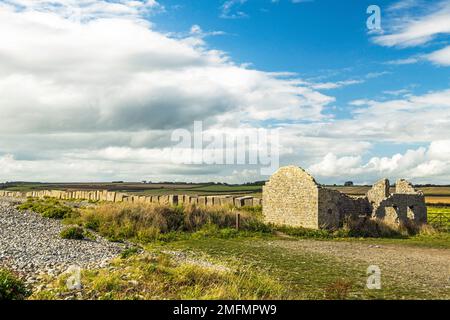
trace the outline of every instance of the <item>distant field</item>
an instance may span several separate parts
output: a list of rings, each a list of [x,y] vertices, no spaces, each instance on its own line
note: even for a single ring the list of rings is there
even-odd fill
[[[6,190],[13,191],[49,190],[47,189],[60,190],[101,190],[105,189],[110,191],[123,192],[140,195],[156,195],[172,194],[205,195],[227,194],[246,195],[250,195],[257,196],[261,194],[262,186],[246,185],[227,185],[207,183],[201,184],[173,183],[127,183],[94,183],[40,184],[26,183],[6,188]]]
[[[446,186],[434,186],[432,187],[417,187],[417,189],[422,190],[426,196],[449,196],[450,198],[450,187]],[[338,190],[347,194],[359,195],[363,195],[367,193],[367,192],[370,188],[370,186],[353,186],[349,187],[339,186],[328,186],[328,188]],[[395,192],[395,188],[393,186],[391,189],[391,193]]]
[[[427,204],[436,205],[450,205],[450,197],[446,196],[426,196],[426,202]]]
[[[110,191],[117,191],[140,195],[157,195],[172,194],[205,195],[227,194],[238,195],[250,195],[261,198],[262,186],[258,185],[231,185],[207,183],[200,184],[188,183],[153,183],[125,182],[123,183],[51,183],[53,184],[25,183],[8,187],[7,190],[14,191],[24,191],[49,189],[64,190],[73,189],[96,190],[106,189]],[[425,193],[427,204],[436,205],[450,205],[450,187],[444,186],[434,186],[432,187],[423,187],[419,188]],[[360,196],[365,195],[370,188],[369,186],[353,186],[349,187],[339,186],[328,186],[328,188],[335,189],[350,195]],[[396,190],[392,187],[391,192]]]
[[[421,187],[417,188],[424,192],[427,204],[438,205],[438,204],[445,205],[450,205],[450,187],[444,186],[435,186],[433,187]],[[334,187],[328,187],[336,190],[346,193],[346,194],[360,196],[365,195],[370,188],[369,186],[356,186],[348,187],[338,186]],[[391,193],[395,192],[395,188],[391,188]]]
[[[124,183],[60,183],[24,184],[20,184],[6,188],[7,190],[14,191],[46,190],[50,189],[57,190],[66,190],[70,189],[83,190],[97,190],[106,189],[110,191],[141,191],[157,189],[172,188],[176,189],[177,188],[187,189],[200,186],[197,184],[181,184],[147,183],[128,182]]]

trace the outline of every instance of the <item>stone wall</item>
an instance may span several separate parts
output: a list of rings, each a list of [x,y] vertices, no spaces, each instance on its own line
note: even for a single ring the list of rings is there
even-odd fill
[[[376,218],[383,219],[391,223],[400,223],[410,220],[420,224],[427,222],[427,209],[423,192],[416,190],[408,181],[401,179],[396,182],[396,187],[394,195],[389,193],[390,186],[389,181],[386,179],[377,183],[368,193],[368,198],[372,206],[372,216]],[[388,190],[385,197],[380,197],[381,192],[378,191],[384,188]]]
[[[418,192],[413,186],[412,184],[404,179],[401,179],[396,182],[396,186],[395,193],[400,194],[417,194]]]
[[[252,206],[259,206],[263,203],[261,199],[249,196],[237,196],[231,195],[209,196],[177,195],[163,195],[141,196],[133,195],[117,192],[112,192],[105,190],[70,190],[66,191],[56,190],[45,190],[25,192],[15,192],[0,190],[0,197],[4,197],[25,198],[29,197],[42,198],[47,197],[65,200],[78,200],[97,201],[120,202],[145,203],[151,203],[167,205],[192,204],[206,206],[210,206],[233,205],[237,207]]]
[[[370,215],[371,211],[370,205],[366,197],[352,197],[338,191],[321,187],[319,190],[319,204],[318,208],[319,226],[320,228],[335,229],[343,226],[343,223],[346,217],[357,217],[361,215]]]
[[[419,224],[427,222],[427,209],[423,195],[422,196],[413,194],[396,194],[391,195],[380,203],[378,207],[374,208],[373,217],[386,220],[387,222],[396,223],[404,222],[408,220],[411,220]]]
[[[367,196],[368,200],[373,207],[377,206],[385,199],[390,196],[390,184],[388,179],[382,179],[374,184],[370,190],[368,191]]]
[[[266,222],[282,225],[311,228],[317,229],[319,226],[318,212],[319,200],[319,187],[313,177],[297,166],[282,167],[273,175],[263,188],[263,214]]]

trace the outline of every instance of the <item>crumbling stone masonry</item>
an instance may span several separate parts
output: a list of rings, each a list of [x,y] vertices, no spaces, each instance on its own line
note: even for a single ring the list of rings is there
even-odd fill
[[[385,179],[375,184],[365,197],[352,197],[335,190],[328,189],[318,184],[313,177],[304,170],[295,166],[287,166],[279,169],[264,186],[262,204],[265,222],[276,224],[317,229],[326,228],[330,229],[341,227],[346,217],[370,216],[399,223],[411,219],[418,223],[426,223],[427,212],[423,193],[416,191],[412,185],[404,180],[399,180],[396,185],[396,193],[390,194],[390,188],[389,181]]]
[[[417,191],[409,182],[403,179],[397,181],[394,195],[389,193],[390,185],[389,180],[384,179],[377,182],[367,194],[368,201],[369,201],[372,208],[372,216],[377,218],[384,219],[390,222],[397,223],[411,220],[417,223],[427,223],[427,209],[423,193],[421,191]]]

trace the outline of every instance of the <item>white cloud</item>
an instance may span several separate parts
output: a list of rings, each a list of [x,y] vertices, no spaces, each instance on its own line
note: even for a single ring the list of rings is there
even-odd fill
[[[335,89],[351,85],[364,83],[364,80],[345,80],[341,81],[331,82],[318,83],[314,83],[310,84],[310,87],[314,89],[319,90]]]
[[[427,149],[422,147],[415,149],[408,150],[403,154],[396,154],[391,157],[373,157],[364,162],[361,157],[355,157],[347,156],[339,157],[332,153],[328,153],[321,161],[309,167],[309,171],[321,178],[328,178],[333,177],[341,179],[353,179],[358,182],[367,182],[372,183],[378,179],[384,177],[395,179],[402,178],[412,179],[416,183],[420,183],[429,182],[431,178],[434,182],[446,183],[450,177],[450,157],[446,157],[440,152],[435,152],[435,148],[444,148],[450,152],[450,140],[432,142]]]
[[[426,55],[426,58],[436,64],[446,66],[450,66],[450,46],[448,46],[444,48],[437,51],[432,52],[431,54]]]
[[[248,1],[246,0],[225,0],[220,9],[221,9],[221,12],[220,17],[226,19],[234,19],[245,18],[249,16],[243,11],[239,8]]]
[[[322,82],[318,82],[304,81],[301,83],[313,89],[318,90],[325,90],[336,89],[353,85],[365,83],[369,79],[374,79],[391,73],[387,71],[379,71],[377,72],[370,72],[362,77],[355,79],[342,80],[338,81]]]
[[[355,166],[359,166],[361,162],[361,156],[346,156],[339,158],[333,153],[328,153],[322,160],[322,161],[309,167],[308,171],[315,175],[321,176],[332,177],[338,177],[343,175],[344,172],[347,175],[351,175],[350,169],[351,171]]]
[[[201,27],[199,25],[195,24],[196,25],[192,25],[190,31],[190,35],[191,35],[198,38],[204,38],[208,36],[212,36],[225,35],[226,33],[222,31],[211,31],[207,32],[203,31]]]
[[[294,74],[264,72],[236,64],[223,52],[209,48],[203,38],[206,33],[197,25],[191,28],[189,37],[175,39],[154,30],[150,22],[142,18],[143,14],[161,7],[154,1],[75,1],[69,0],[41,1],[12,0],[0,5],[0,109],[0,155],[4,164],[0,169],[0,179],[71,180],[78,177],[64,173],[80,170],[85,166],[87,170],[77,179],[137,178],[141,176],[167,172],[188,173],[193,169],[170,164],[161,152],[161,147],[170,145],[169,137],[172,129],[191,126],[194,120],[203,120],[206,127],[228,127],[235,131],[249,121],[319,120],[324,118],[321,110],[335,99],[320,93],[296,78]],[[212,172],[207,168],[197,168],[195,172]],[[224,169],[213,168],[214,174]]]
[[[437,141],[433,141],[430,145],[428,152],[429,157],[436,160],[449,161],[450,159],[450,140],[439,140]]]
[[[308,2],[312,2],[315,0],[291,0],[292,3],[296,4]]]
[[[405,15],[400,18],[393,20],[393,25],[389,28],[389,33],[373,37],[373,41],[378,44],[391,47],[395,46],[402,47],[410,47],[424,44],[434,39],[441,34],[450,34],[450,4],[445,0],[433,5],[433,11],[427,13],[419,16],[413,17]]]
[[[388,21],[387,32],[381,35],[372,37],[372,39],[375,43],[383,46],[403,48],[421,46],[431,43],[441,36],[445,36],[450,34],[450,3],[444,0],[433,4],[431,7],[429,3],[422,1],[408,0],[404,0],[393,4],[388,8],[387,12],[390,13],[384,21]],[[427,54],[422,54],[404,59],[388,61],[387,64],[396,65],[414,64],[422,60],[428,60],[436,64],[446,66],[450,66],[450,51],[449,46],[444,48]],[[410,12],[409,8],[415,8],[415,13]]]
[[[417,0],[401,0],[393,3],[386,9],[389,11],[395,11],[407,9],[415,6],[419,3],[418,2]]]
[[[330,136],[341,137],[349,137],[353,136],[365,139],[399,142],[429,142],[441,139],[447,135],[448,129],[450,122],[450,115],[448,111],[450,107],[450,90],[443,91],[432,92],[419,96],[409,95],[399,99],[381,101],[361,100],[357,100],[352,103],[355,107],[352,119],[344,119],[327,124],[326,129]]]
[[[369,79],[373,79],[378,78],[385,75],[391,74],[391,72],[387,71],[381,71],[377,72],[371,72],[367,74],[366,73],[366,78]]]
[[[115,17],[119,16],[123,18],[133,18],[140,17],[141,15],[150,13],[154,11],[160,11],[165,8],[155,0],[118,0],[114,1],[98,0],[14,0],[4,0],[5,5],[8,5],[20,11],[36,11],[48,13],[56,13],[60,16],[75,21],[85,21],[93,19]]]
[[[398,90],[386,90],[382,92],[385,94],[386,94],[394,96],[401,96],[410,95],[411,93],[412,92],[408,89],[400,89]]]
[[[411,57],[410,58],[400,59],[395,60],[391,60],[387,62],[386,63],[386,64],[393,65],[403,65],[414,64],[418,62],[419,60],[419,58]]]
[[[235,65],[223,52],[207,49],[204,41],[194,36],[183,39],[174,39],[152,30],[151,25],[140,18],[104,17],[83,22],[73,21],[57,13],[37,10],[33,5],[23,12],[4,5],[0,7],[0,36],[2,40],[0,68],[0,100],[3,115],[0,119],[0,132],[71,132],[117,130],[129,131],[170,128],[189,125],[195,120],[208,120],[219,116],[243,114],[247,120],[288,119],[320,119],[322,108],[334,100],[290,79],[281,79],[272,74]],[[194,31],[198,32],[202,28],[196,27]]]

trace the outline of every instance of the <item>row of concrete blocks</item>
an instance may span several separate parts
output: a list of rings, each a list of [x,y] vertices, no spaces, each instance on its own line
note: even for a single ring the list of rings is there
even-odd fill
[[[68,191],[52,190],[32,191],[24,193],[18,192],[4,191],[0,190],[0,196],[7,197],[31,197],[42,198],[47,197],[66,200],[73,199],[97,201],[122,202],[143,203],[152,203],[166,205],[176,205],[181,204],[186,205],[215,206],[230,205],[238,207],[251,206],[261,206],[261,199],[248,196],[240,197],[228,195],[214,196],[201,196],[179,195],[164,195],[142,196],[136,196],[118,192],[110,192],[106,190],[84,191]]]

